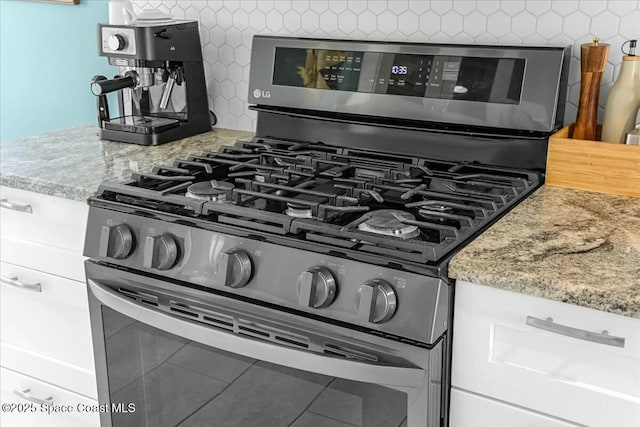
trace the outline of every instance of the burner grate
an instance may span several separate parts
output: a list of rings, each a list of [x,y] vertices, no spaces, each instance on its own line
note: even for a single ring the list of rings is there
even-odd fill
[[[420,262],[436,261],[444,256],[539,185],[540,177],[537,173],[482,165],[472,162],[451,162],[344,148],[315,143],[256,138],[250,141],[238,141],[234,146],[190,156],[186,159],[174,161],[172,165],[155,167],[150,173],[135,173],[130,181],[104,183],[98,192],[101,198],[187,216],[196,216],[207,220],[279,235],[288,235],[299,239]],[[383,232],[374,227],[362,226],[381,210],[399,211],[399,232]],[[189,196],[187,190],[210,185],[225,195],[202,201]]]

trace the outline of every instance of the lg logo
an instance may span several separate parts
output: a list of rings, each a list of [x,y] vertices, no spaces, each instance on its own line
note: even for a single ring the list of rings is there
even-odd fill
[[[253,96],[256,98],[270,98],[271,94],[270,95],[270,91],[266,91],[258,89],[255,89],[253,92]]]

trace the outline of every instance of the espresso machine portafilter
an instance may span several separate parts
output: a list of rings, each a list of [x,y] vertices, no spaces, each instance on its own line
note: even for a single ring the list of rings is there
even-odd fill
[[[91,81],[91,90],[97,98],[97,111],[101,139],[148,145],[157,145],[209,131],[215,122],[215,115],[209,112],[200,40],[197,21],[173,21],[160,24],[148,23],[128,25],[118,25],[98,24],[99,54],[108,58],[110,64],[118,67],[119,73],[112,79],[102,76],[94,76]],[[118,96],[119,117],[110,118],[107,94],[116,92]]]

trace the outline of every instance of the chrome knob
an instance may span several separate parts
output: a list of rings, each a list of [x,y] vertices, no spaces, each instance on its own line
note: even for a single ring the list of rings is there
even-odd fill
[[[358,318],[363,321],[377,323],[382,323],[387,321],[392,318],[395,313],[397,306],[397,299],[395,291],[389,283],[380,279],[374,279],[360,286],[357,292],[356,299],[356,304],[358,311]]]
[[[125,37],[120,34],[113,34],[108,37],[107,42],[108,47],[112,51],[119,51],[124,49],[126,45],[126,41]]]
[[[252,266],[251,259],[247,252],[239,249],[235,249],[223,252],[218,257],[218,262],[217,269],[218,275],[224,285],[233,288],[237,288],[244,287],[250,280],[252,272]]]
[[[132,230],[128,225],[123,223],[113,226],[103,226],[101,232],[99,250],[99,256],[117,259],[123,259],[128,257],[132,252],[134,245],[134,236]]]
[[[321,308],[329,306],[334,300],[337,290],[337,286],[336,281],[330,270],[324,267],[316,266],[302,273],[297,282],[298,300],[299,305],[305,307]]]
[[[172,268],[176,263],[179,253],[179,248],[178,243],[175,238],[170,234],[167,233],[155,236],[148,236],[145,241],[143,261],[143,267],[152,268],[160,270],[167,270]]]

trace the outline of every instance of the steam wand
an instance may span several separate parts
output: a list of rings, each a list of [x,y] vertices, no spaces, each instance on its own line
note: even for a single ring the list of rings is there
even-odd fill
[[[103,129],[103,123],[110,120],[110,116],[106,94],[126,88],[131,88],[136,86],[138,79],[138,75],[133,71],[127,71],[124,76],[115,76],[114,79],[108,80],[105,76],[99,75],[94,76],[91,80],[91,91],[97,98],[97,114],[99,126]]]
[[[105,94],[97,95],[97,116],[99,127],[102,128],[103,126],[103,122],[108,121],[110,117],[107,98]],[[107,80],[105,76],[100,75],[96,75],[91,79],[91,83],[92,87],[96,82]]]

